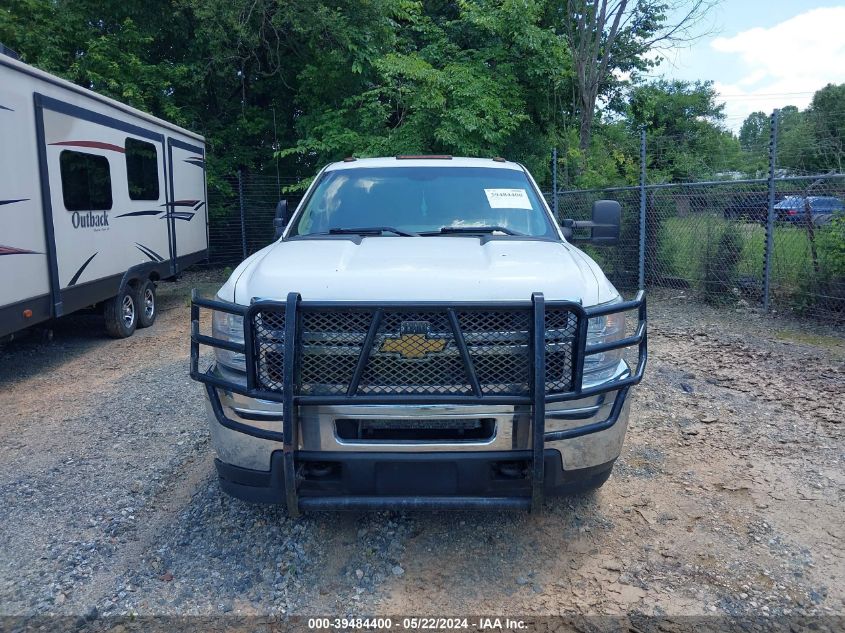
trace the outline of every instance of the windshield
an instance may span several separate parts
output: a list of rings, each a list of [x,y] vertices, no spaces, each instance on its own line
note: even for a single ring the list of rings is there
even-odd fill
[[[386,167],[382,168],[356,168],[325,172],[309,197],[303,211],[292,228],[289,236],[323,234],[333,231],[385,227],[407,233],[438,233],[444,228],[465,229],[473,227],[487,227],[488,232],[554,238],[558,235],[526,175],[521,171],[497,168],[471,167]]]

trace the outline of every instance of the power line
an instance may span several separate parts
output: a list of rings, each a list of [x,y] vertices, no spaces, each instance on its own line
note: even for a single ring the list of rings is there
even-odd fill
[[[819,90],[814,90],[812,91],[794,92],[772,93],[754,93],[744,94],[740,93],[734,94],[730,94],[718,93],[720,97],[728,97],[735,98],[772,97],[813,94]]]

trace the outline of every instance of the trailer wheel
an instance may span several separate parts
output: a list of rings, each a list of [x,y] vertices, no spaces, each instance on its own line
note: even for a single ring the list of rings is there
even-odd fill
[[[155,321],[157,315],[156,292],[156,287],[154,282],[148,279],[138,287],[136,303],[138,307],[138,328],[144,328],[152,326]]]
[[[114,338],[126,338],[133,334],[138,324],[138,305],[135,292],[131,287],[127,287],[121,293],[105,302],[104,309],[105,326],[108,334]]]

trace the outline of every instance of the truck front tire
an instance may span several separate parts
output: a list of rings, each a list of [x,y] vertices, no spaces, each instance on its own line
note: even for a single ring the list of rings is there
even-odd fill
[[[104,307],[105,328],[110,337],[117,338],[127,338],[134,333],[138,325],[139,307],[136,293],[133,288],[128,286],[115,297],[106,301]]]

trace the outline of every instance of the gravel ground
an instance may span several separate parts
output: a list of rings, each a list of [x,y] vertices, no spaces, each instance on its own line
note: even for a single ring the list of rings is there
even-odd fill
[[[845,405],[845,340],[836,332],[742,311],[718,310],[672,295],[650,298],[650,363],[645,381],[636,392],[626,446],[610,480],[598,493],[549,502],[543,515],[454,513],[313,514],[291,521],[280,508],[248,505],[222,495],[215,480],[200,388],[187,378],[189,288],[215,289],[220,275],[205,272],[160,287],[160,317],[155,326],[121,342],[106,339],[96,315],[70,316],[56,325],[50,343],[35,336],[8,344],[0,353],[0,615],[114,615],[471,614],[603,614],[772,616],[845,614],[845,484],[843,428]]]

